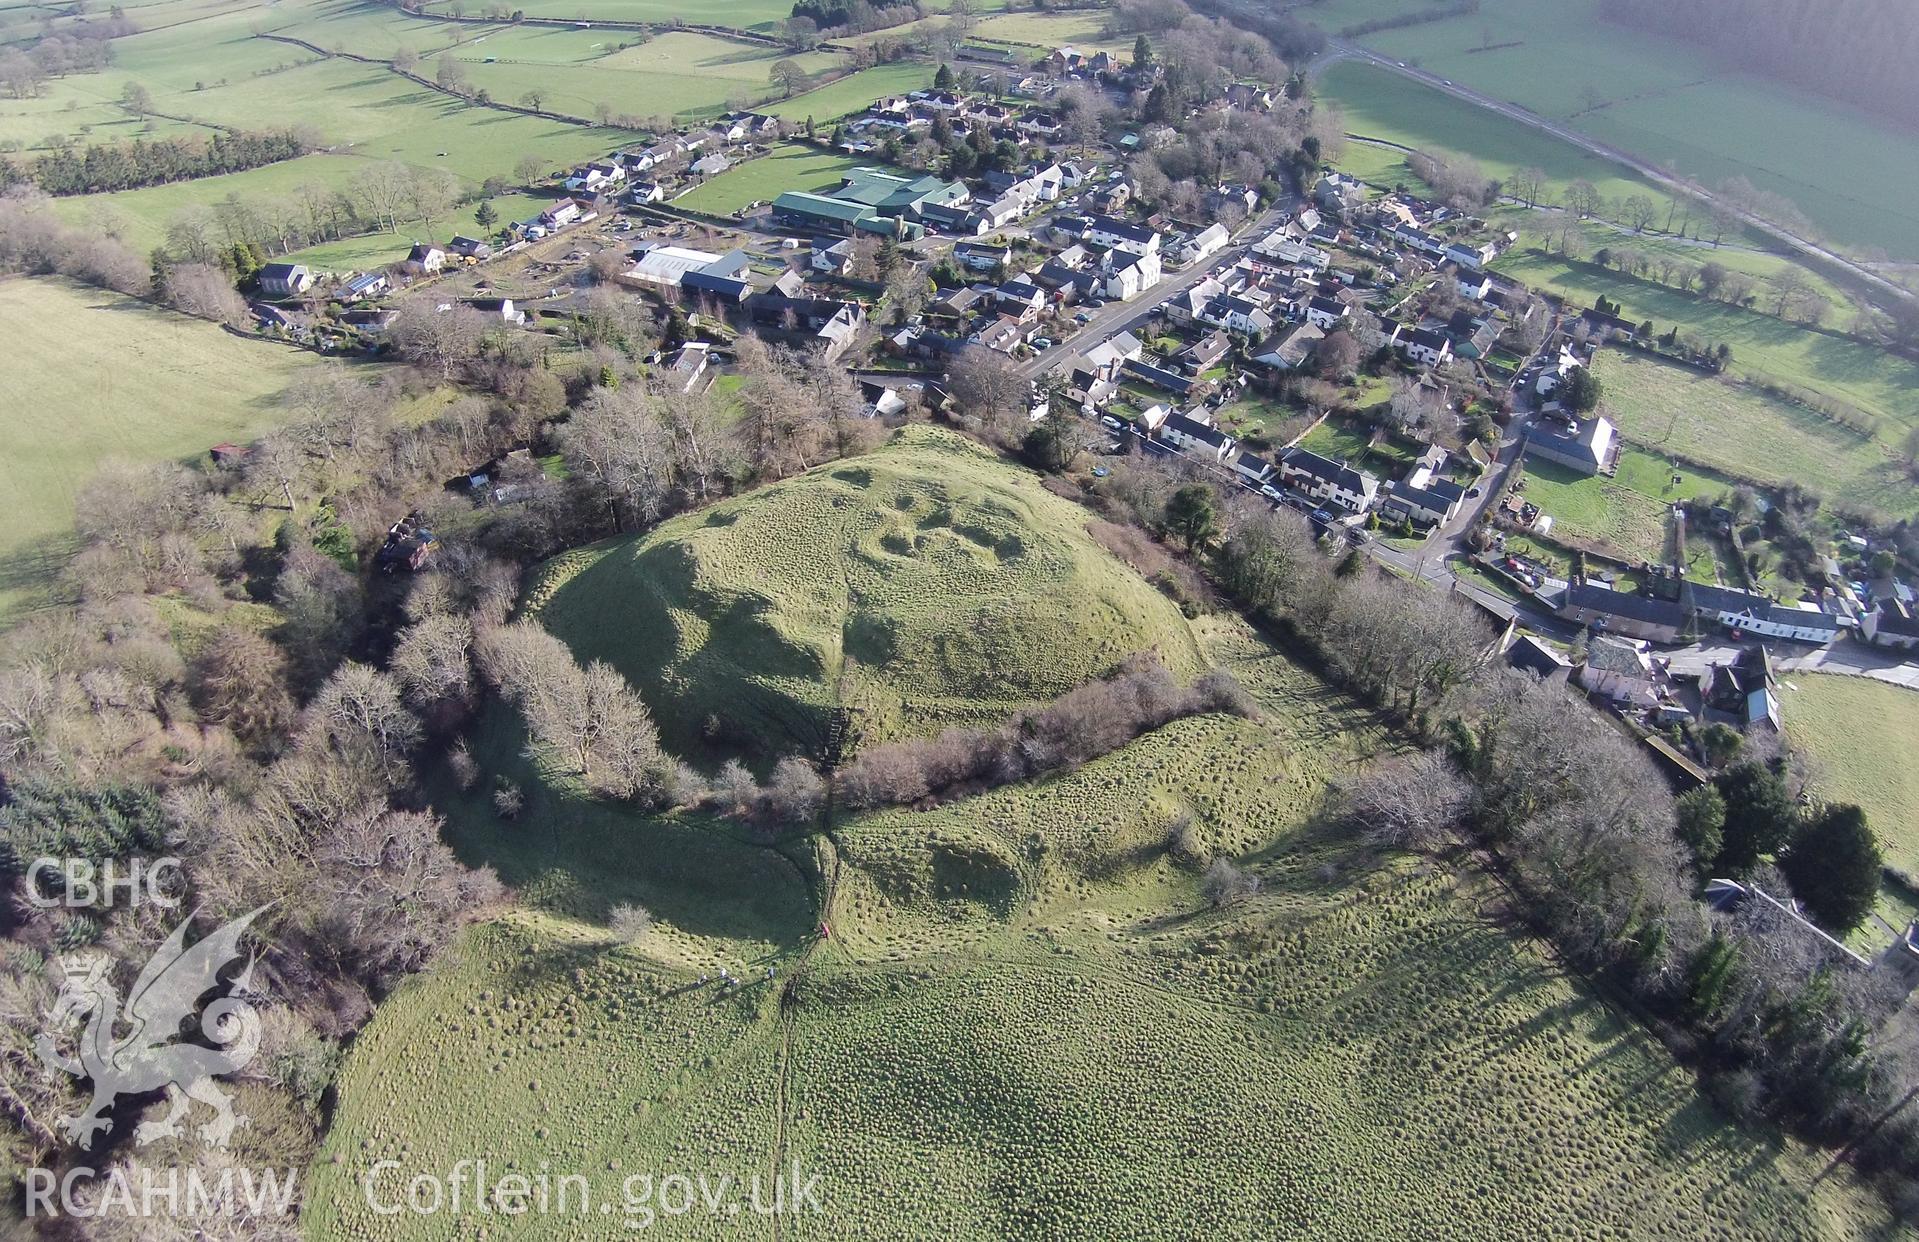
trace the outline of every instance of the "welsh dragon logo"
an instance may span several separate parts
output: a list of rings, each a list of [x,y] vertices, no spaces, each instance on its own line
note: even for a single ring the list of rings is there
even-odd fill
[[[111,975],[112,960],[102,953],[65,962],[65,983],[34,1047],[48,1069],[91,1081],[92,1098],[85,1111],[59,1120],[60,1132],[82,1148],[90,1148],[97,1133],[112,1130],[107,1113],[118,1097],[166,1088],[169,1107],[164,1118],[137,1126],[134,1139],[140,1145],[179,1134],[193,1100],[213,1108],[215,1116],[198,1130],[205,1145],[222,1147],[247,1118],[233,1114],[232,1099],[213,1080],[245,1067],[260,1048],[261,1024],[258,1012],[245,999],[255,963],[251,959],[227,995],[211,1000],[199,1014],[199,1032],[210,1045],[181,1042],[202,998],[219,987],[221,972],[241,958],[240,938],[267,906],[261,906],[187,947],[185,937],[192,915],[177,927],[140,972],[123,1007]],[[54,1040],[77,1021],[83,1022],[75,1056],[64,1055]]]

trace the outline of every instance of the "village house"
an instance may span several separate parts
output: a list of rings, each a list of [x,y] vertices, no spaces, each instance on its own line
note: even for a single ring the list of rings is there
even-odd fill
[[[268,263],[260,269],[257,276],[259,290],[264,297],[283,298],[302,295],[312,287],[313,279],[311,271],[304,264],[290,263]]]
[[[668,365],[668,371],[680,392],[692,392],[706,373],[710,361],[711,345],[705,342],[688,342],[681,347]]]
[[[1589,642],[1585,659],[1576,673],[1576,682],[1589,693],[1604,697],[1617,706],[1652,710],[1659,706],[1669,678],[1665,661],[1653,659],[1646,643],[1610,635],[1597,635]]]
[[[1316,294],[1307,300],[1303,317],[1306,322],[1326,332],[1330,332],[1351,314],[1351,306],[1337,298]]]
[[[1228,295],[1214,298],[1198,311],[1194,318],[1198,321],[1248,336],[1262,336],[1272,331],[1274,324],[1272,316],[1264,307],[1245,297]]]
[[[1003,315],[972,335],[972,342],[995,352],[1009,355],[1027,340],[1033,329],[1032,323],[1009,315]]]
[[[1179,352],[1175,359],[1185,370],[1197,375],[1212,367],[1223,359],[1231,351],[1232,341],[1224,331],[1213,331]]]
[[[384,272],[370,272],[356,275],[343,283],[339,291],[340,300],[347,302],[355,302],[381,295],[388,290],[390,283]]]
[[[1919,616],[1912,607],[1894,596],[1880,600],[1877,607],[1865,613],[1860,626],[1862,636],[1875,645],[1907,650],[1919,649]]]
[[[1130,300],[1159,282],[1162,272],[1160,257],[1156,252],[1136,253],[1123,250],[1112,250],[1106,257],[1106,297],[1124,301]]]
[[[1231,235],[1224,224],[1216,222],[1187,239],[1181,249],[1181,260],[1188,264],[1199,263],[1224,249],[1230,240]]]
[[[820,238],[814,240],[811,251],[809,265],[813,271],[829,276],[843,277],[849,274],[854,262],[854,241],[850,238],[829,239]]]
[[[1763,605],[1751,605],[1737,612],[1721,613],[1717,619],[1724,625],[1738,633],[1823,646],[1835,640],[1845,626],[1843,621],[1810,603],[1788,604],[1768,603]]]
[[[1106,249],[1122,249],[1141,254],[1157,254],[1162,242],[1161,234],[1149,227],[1108,216],[1092,216],[1085,221],[1082,240]]]
[[[1121,333],[1085,350],[1084,363],[1101,379],[1110,380],[1119,374],[1124,364],[1142,358],[1144,351],[1143,343],[1130,333]]]
[[[1362,513],[1373,507],[1381,484],[1376,476],[1306,450],[1294,448],[1285,454],[1281,463],[1281,477],[1286,486],[1317,501],[1333,505],[1350,513]]]
[[[1175,414],[1167,418],[1156,434],[1164,442],[1171,445],[1187,455],[1225,461],[1232,455],[1235,442],[1230,435],[1186,415]]]
[[[748,318],[755,328],[767,334],[794,340],[816,350],[829,361],[835,359],[851,345],[867,322],[864,310],[858,303],[829,298],[794,297],[769,291],[750,295],[744,302]]]
[[[515,306],[513,299],[506,297],[478,297],[465,300],[465,305],[482,315],[516,325],[523,325],[526,320],[526,313]]]
[[[1366,201],[1366,188],[1363,182],[1336,172],[1330,172],[1323,175],[1315,185],[1313,192],[1314,199],[1323,210],[1346,211],[1355,209]]]
[[[1256,454],[1243,452],[1231,462],[1235,472],[1239,475],[1242,482],[1250,486],[1263,486],[1275,475],[1275,468],[1269,461]]]
[[[1435,477],[1430,469],[1422,466],[1403,480],[1396,480],[1388,486],[1380,507],[1382,515],[1424,527],[1439,525],[1449,521],[1457,514],[1464,500],[1466,489],[1449,479]]]
[[[1011,248],[1003,243],[994,244],[978,241],[963,240],[955,244],[952,252],[954,260],[962,269],[975,272],[989,272],[1011,261],[1012,253]]]
[[[480,261],[489,258],[493,252],[492,247],[487,242],[463,236],[455,236],[449,244],[449,250],[455,255],[467,260]]]
[[[446,259],[446,251],[437,245],[429,244],[415,244],[404,261],[410,270],[425,274],[437,273],[443,269]]]
[[[1688,622],[1687,611],[1675,602],[1638,594],[1616,591],[1596,583],[1578,581],[1568,585],[1556,613],[1559,617],[1593,629],[1660,643],[1674,643]]]
[[[1398,351],[1411,361],[1427,367],[1437,367],[1452,357],[1452,342],[1444,332],[1428,328],[1398,325],[1393,332],[1392,340]]]
[[[1281,370],[1293,370],[1302,367],[1311,357],[1319,341],[1323,340],[1326,332],[1311,323],[1299,323],[1255,347],[1250,354],[1252,361]]]

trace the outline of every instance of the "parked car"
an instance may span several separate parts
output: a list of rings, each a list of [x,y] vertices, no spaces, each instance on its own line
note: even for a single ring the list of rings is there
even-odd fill
[[[1122,425],[1119,419],[1111,415],[1102,415],[1100,420],[1102,424],[1115,431],[1120,430]]]
[[[1262,496],[1275,502],[1279,502],[1284,499],[1283,494],[1276,488],[1270,484],[1265,484],[1260,487],[1259,492]]]
[[[1037,352],[1043,352],[1053,347],[1054,341],[1049,337],[1034,337],[1031,343],[1033,349]]]

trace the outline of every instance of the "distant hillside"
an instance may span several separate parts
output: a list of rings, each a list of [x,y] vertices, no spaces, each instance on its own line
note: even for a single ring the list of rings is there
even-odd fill
[[[1616,20],[1714,49],[1758,71],[1869,109],[1909,128],[1919,128],[1919,80],[1911,71],[1919,52],[1919,20],[1909,0],[1617,0],[1604,11]]]

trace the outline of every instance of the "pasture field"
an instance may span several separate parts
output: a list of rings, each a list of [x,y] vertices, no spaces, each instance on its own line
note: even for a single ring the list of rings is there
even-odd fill
[[[796,142],[774,147],[768,154],[737,166],[704,183],[674,201],[690,209],[725,216],[755,201],[770,201],[784,191],[827,192],[839,188],[845,175],[858,168],[882,165],[872,158],[840,155]]]
[[[1763,484],[1799,483],[1856,505],[1909,516],[1919,504],[1919,489],[1895,457],[1892,446],[1834,423],[1808,409],[1745,384],[1730,382],[1630,351],[1609,349],[1601,352],[1596,371],[1603,381],[1606,407],[1623,434],[1638,443],[1669,451]]]
[[[1552,199],[1559,200],[1572,180],[1586,179],[1610,200],[1641,193],[1664,205],[1666,196],[1622,166],[1405,77],[1358,61],[1332,64],[1318,80],[1318,94],[1343,109],[1348,132],[1422,150],[1451,152],[1476,159],[1488,176],[1508,181],[1519,170],[1534,166],[1546,174]],[[1376,170],[1392,167],[1383,150],[1366,157]]]
[[[694,0],[530,0],[526,3],[514,5],[531,17],[580,21],[656,22],[662,23],[685,22],[772,34],[791,13],[791,4],[776,0],[727,0],[723,7]],[[972,9],[975,13],[997,12],[1008,7],[1008,0],[973,0]],[[944,0],[929,0],[924,6],[929,13],[945,13],[950,5]],[[431,0],[428,9],[446,12],[455,0]]]
[[[1622,560],[1663,562],[1668,555],[1668,510],[1677,500],[1716,497],[1733,484],[1727,477],[1676,465],[1638,449],[1623,449],[1615,477],[1587,476],[1557,464],[1528,457],[1525,466],[1525,496],[1554,518],[1552,536],[1577,538],[1605,544]],[[1676,473],[1681,481],[1676,487],[1671,480]]]
[[[1864,677],[1794,672],[1782,678],[1782,711],[1787,737],[1815,760],[1814,787],[1823,798],[1860,805],[1865,811],[1889,863],[1906,871],[1919,870],[1919,770],[1911,760],[1919,750],[1919,692]]]
[[[234,193],[247,200],[290,195],[309,185],[342,191],[372,163],[394,161],[418,167],[449,171],[470,187],[495,174],[511,179],[515,161],[529,151],[550,159],[554,167],[604,154],[632,138],[623,131],[574,125],[474,106],[417,85],[377,67],[337,61],[313,65],[280,76],[323,89],[351,126],[355,136],[348,146],[225,176],[100,195],[56,199],[55,208],[75,221],[110,220],[136,250],[143,251],[162,242],[169,221],[187,208],[212,206]],[[464,227],[470,209],[458,212]]]
[[[197,457],[224,439],[245,443],[279,421],[279,395],[317,362],[313,355],[279,346],[240,340],[209,324],[113,294],[56,279],[12,278],[0,282],[0,330],[7,342],[6,365],[0,367],[0,407],[8,411],[8,451],[0,461],[0,487],[9,499],[0,508],[0,620],[29,608],[71,553],[74,495],[100,465],[115,458],[135,462]]]
[[[530,91],[540,92],[545,108],[581,116],[593,116],[601,103],[616,112],[640,116],[690,117],[716,114],[736,102],[755,104],[772,96],[771,67],[790,58],[812,75],[839,67],[840,57],[826,52],[788,56],[785,51],[695,32],[671,31],[646,40],[635,32],[518,27],[505,29],[460,46],[452,55],[463,62],[470,80],[500,101],[517,102]]]
[[[1601,294],[1619,302],[1630,320],[1652,320],[1660,332],[1677,323],[1712,343],[1731,346],[1733,373],[1766,377],[1838,399],[1887,420],[1886,437],[1896,442],[1904,436],[1902,428],[1919,423],[1919,407],[1912,395],[1919,390],[1919,365],[1855,340],[1793,324],[1764,313],[1730,305],[1591,265],[1521,246],[1494,261],[1493,268],[1536,289],[1549,290],[1590,306]]]
[[[1179,721],[1077,771],[933,809],[869,814],[775,851],[699,819],[641,819],[539,785],[518,823],[503,824],[477,795],[440,794],[456,847],[518,888],[521,908],[467,934],[455,959],[390,997],[347,1055],[332,1129],[310,1178],[309,1232],[351,1240],[444,1237],[445,1219],[374,1214],[362,1189],[378,1160],[398,1161],[375,1185],[481,1158],[494,1169],[577,1171],[617,1220],[645,1219],[633,1173],[689,1168],[746,1182],[794,1166],[820,1177],[822,1215],[689,1214],[664,1222],[673,1237],[1336,1236],[1540,1236],[1859,1237],[1885,1225],[1875,1207],[1797,1147],[1728,1125],[1659,1046],[1482,912],[1498,895],[1481,877],[1368,854],[1318,814],[1325,785],[1381,743],[1366,714],[1304,673],[1236,621],[1204,617],[1193,625],[1206,658],[1234,670],[1265,712],[1262,721],[1206,716]],[[1167,855],[1167,826],[1188,814],[1204,850],[1249,854],[1262,892],[1225,912],[1203,906],[1195,872]],[[492,715],[474,740],[483,767],[536,783],[515,728]],[[608,904],[639,899],[655,911],[654,929],[634,945],[617,945],[604,929]],[[514,1237],[578,1237],[577,1210],[517,1217]]]
[[[1021,45],[1038,50],[1035,56],[1068,45],[1088,54],[1104,50],[1129,62],[1135,37],[1108,35],[1106,15],[1098,10],[1076,12],[1053,14],[1036,12],[1010,13],[986,18],[973,29],[972,36],[990,42]]]
[[[758,757],[817,752],[830,708],[850,707],[867,742],[930,732],[949,724],[995,724],[1021,706],[1048,699],[1111,669],[1134,652],[1155,648],[1169,668],[1188,676],[1200,667],[1193,640],[1176,606],[1088,537],[1082,511],[953,435],[918,430],[878,452],[670,521],[644,538],[611,541],[562,558],[537,577],[530,610],[582,656],[612,663],[646,696],[669,739],[684,752],[718,739]]]
[[[810,118],[822,124],[863,111],[880,98],[926,88],[931,85],[936,69],[932,64],[910,61],[900,61],[855,72],[817,89],[766,105],[761,111],[793,121],[804,121]]]
[[[1486,0],[1471,15],[1361,36],[1366,46],[1487,94],[1570,124],[1595,138],[1710,185],[1735,175],[1792,200],[1820,232],[1858,250],[1881,249],[1899,258],[1919,257],[1919,139],[1874,116],[1776,81],[1738,72],[1693,48],[1605,21],[1600,0],[1542,4],[1527,0]],[[1405,10],[1405,0],[1336,0],[1305,12],[1328,30]]]
[[[725,26],[736,29],[768,31],[791,14],[791,4],[775,0],[728,0],[724,7],[695,0],[531,0],[514,6],[530,17],[567,20],[671,23],[677,21]],[[435,11],[447,11],[454,0],[438,0],[427,7]]]

